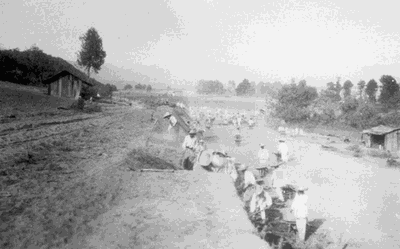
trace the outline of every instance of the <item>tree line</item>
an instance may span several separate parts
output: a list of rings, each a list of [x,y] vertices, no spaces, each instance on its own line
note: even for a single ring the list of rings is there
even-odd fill
[[[393,111],[400,107],[400,88],[398,83],[395,78],[389,75],[382,75],[379,81],[381,86],[373,79],[369,80],[367,84],[363,79],[359,81],[356,86],[348,79],[342,85],[340,77],[334,82],[327,83],[326,88],[319,93],[315,87],[308,86],[305,80],[302,80],[297,83],[293,80],[290,84],[286,84],[279,90],[272,107],[274,116],[282,119],[288,122],[304,122],[331,123],[340,122],[356,128],[362,128],[382,124],[398,124],[400,118],[395,115],[388,115],[385,119],[383,113],[393,113]],[[380,93],[378,95],[378,89],[380,89]],[[269,94],[269,98],[273,96]]]
[[[200,94],[233,94],[239,96],[244,96],[263,95],[267,94],[272,95],[276,94],[282,86],[281,82],[276,82],[272,83],[268,82],[261,82],[257,84],[255,82],[251,82],[247,79],[245,79],[237,85],[234,80],[230,80],[226,86],[221,82],[217,80],[199,80],[196,85],[196,92]]]
[[[147,84],[143,84],[137,83],[139,84],[135,84],[134,88],[131,84],[126,84],[123,89],[125,90],[129,90],[135,88],[133,89],[140,90],[145,90],[149,92],[152,91],[153,88],[152,87],[150,84],[146,85]]]

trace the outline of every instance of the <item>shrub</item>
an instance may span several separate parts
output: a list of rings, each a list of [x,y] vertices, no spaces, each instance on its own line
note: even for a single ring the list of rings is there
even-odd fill
[[[372,156],[373,157],[381,158],[386,159],[384,158],[389,158],[391,157],[391,153],[390,152],[377,149],[369,149],[368,151],[368,155]]]
[[[85,108],[85,111],[88,113],[98,112],[102,112],[102,107],[100,105],[94,104],[96,105],[90,105],[86,107],[88,108]]]
[[[77,101],[73,102],[73,103],[70,108],[72,109],[79,110],[83,110],[85,106],[85,102],[83,98],[79,98]]]

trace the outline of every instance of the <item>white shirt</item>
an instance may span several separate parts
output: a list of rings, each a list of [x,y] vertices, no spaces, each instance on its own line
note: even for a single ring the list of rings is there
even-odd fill
[[[197,142],[197,138],[196,136],[192,138],[191,139],[190,135],[187,135],[185,138],[183,143],[182,146],[183,149],[186,149],[186,147],[192,148],[196,148]]]
[[[278,146],[278,152],[282,155],[282,159],[285,158],[287,158],[288,154],[288,147],[286,143],[282,143],[280,142]]]
[[[295,198],[294,198],[292,203],[291,208],[295,217],[298,218],[306,218],[308,215],[308,209],[306,204],[308,200],[308,196],[304,194],[300,195],[296,193]]]
[[[269,154],[267,150],[264,148],[263,150],[261,147],[258,153],[258,157],[260,165],[261,164],[265,164],[267,163],[269,158]]]
[[[173,116],[172,115],[169,119],[170,123],[171,126],[175,126],[177,122],[177,119]]]

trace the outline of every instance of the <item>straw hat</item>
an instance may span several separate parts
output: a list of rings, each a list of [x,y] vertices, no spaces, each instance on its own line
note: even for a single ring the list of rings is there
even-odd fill
[[[277,141],[281,142],[285,142],[285,139],[283,138],[281,138]]]
[[[261,143],[258,145],[261,147],[265,147],[265,144]]]
[[[166,118],[172,115],[172,114],[168,112],[167,111],[163,117],[164,118]]]
[[[196,134],[197,133],[195,129],[191,129],[189,132],[189,134]]]
[[[297,185],[297,191],[306,191],[309,189],[307,187],[303,185],[299,185],[298,187]]]

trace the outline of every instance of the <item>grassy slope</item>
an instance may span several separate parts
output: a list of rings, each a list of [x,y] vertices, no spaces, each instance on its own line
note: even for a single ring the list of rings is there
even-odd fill
[[[1,107],[0,112],[0,116],[10,116],[8,115],[24,116],[35,113],[35,114],[47,112],[52,112],[57,111],[57,107],[64,106],[68,106],[72,104],[74,100],[52,96],[45,95],[46,89],[37,87],[32,87],[14,84],[12,83],[0,82],[0,87],[1,95],[0,101]]]

